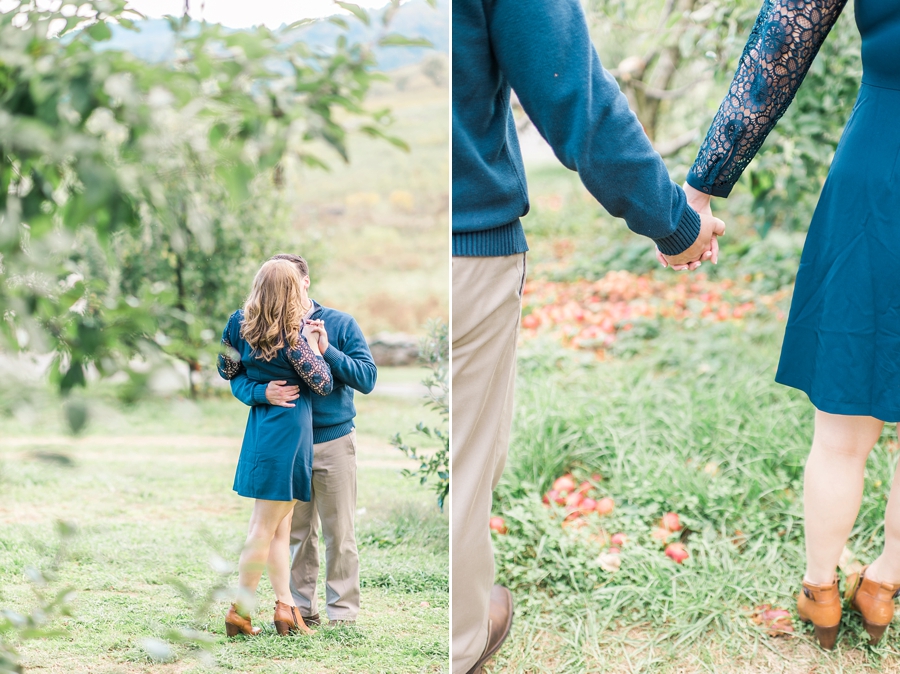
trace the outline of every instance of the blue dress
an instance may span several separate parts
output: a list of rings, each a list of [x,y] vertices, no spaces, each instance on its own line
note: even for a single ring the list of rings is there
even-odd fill
[[[313,439],[311,397],[313,393],[324,396],[332,392],[333,382],[330,367],[321,356],[315,355],[304,337],[300,337],[297,350],[291,351],[285,346],[269,363],[255,356],[252,348],[240,334],[244,311],[240,310],[231,315],[223,333],[223,351],[218,360],[218,371],[228,381],[244,371],[249,379],[262,383],[280,379],[299,387],[299,397],[291,408],[271,405],[256,405],[250,408],[233,487],[240,496],[276,501],[310,501],[313,451]]]
[[[900,252],[900,0],[855,0],[856,21],[862,37],[863,76],[858,98],[840,141],[812,220],[801,258],[776,381],[804,391],[819,410],[835,414],[871,416],[889,422],[900,421],[900,276],[896,266]],[[689,184],[709,194],[725,197],[792,99],[819,48],[843,8],[845,0],[768,0],[763,7],[731,86],[688,177]]]

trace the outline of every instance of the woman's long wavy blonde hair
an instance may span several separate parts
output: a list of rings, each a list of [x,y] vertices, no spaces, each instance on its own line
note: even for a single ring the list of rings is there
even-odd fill
[[[292,349],[298,348],[303,313],[301,289],[303,278],[294,263],[280,259],[273,259],[264,263],[255,276],[250,294],[244,306],[244,315],[240,334],[254,350],[256,357],[270,362],[285,345]]]

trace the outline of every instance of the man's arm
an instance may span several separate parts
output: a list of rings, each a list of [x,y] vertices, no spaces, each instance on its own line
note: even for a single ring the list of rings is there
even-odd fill
[[[271,381],[266,384],[253,381],[243,372],[230,381],[233,395],[242,402],[250,406],[265,404],[286,407],[294,407],[293,401],[299,397],[299,387],[295,385],[287,385],[286,380]]]
[[[332,341],[322,356],[328,362],[335,378],[364,394],[368,394],[374,389],[377,375],[377,369],[364,336],[356,321],[351,319],[350,324],[346,329],[345,334],[341,335],[340,349]]]
[[[579,0],[495,0],[487,11],[492,45],[498,63],[531,120],[565,166],[576,171],[591,194],[614,216],[624,218],[630,229],[654,240],[661,251],[668,255],[677,255],[692,247],[701,231],[700,217],[688,206],[682,189],[671,180],[664,162],[652,146],[612,75],[603,69],[589,36],[586,22]],[[710,235],[705,232],[707,247]]]

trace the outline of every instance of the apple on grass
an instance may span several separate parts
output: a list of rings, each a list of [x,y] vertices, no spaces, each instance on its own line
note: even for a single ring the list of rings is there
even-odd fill
[[[673,512],[667,512],[662,518],[661,523],[662,527],[671,532],[676,532],[681,530],[682,528],[680,521],[679,515]]]
[[[508,529],[503,518],[498,516],[490,517],[489,525],[490,529],[496,533],[502,535],[508,534]]]
[[[665,549],[665,555],[677,563],[680,564],[690,556],[684,545],[679,542],[668,544]]]
[[[605,497],[597,501],[596,512],[601,515],[606,515],[612,513],[615,507],[615,501],[610,497]]]
[[[562,493],[567,494],[575,490],[575,482],[574,477],[570,474],[566,474],[556,479],[553,484],[552,488]]]

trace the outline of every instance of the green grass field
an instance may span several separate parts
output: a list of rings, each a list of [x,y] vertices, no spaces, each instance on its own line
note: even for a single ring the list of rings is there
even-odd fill
[[[410,430],[420,420],[436,422],[416,398],[375,394],[358,397],[359,477],[357,532],[361,558],[362,608],[357,627],[321,627],[310,637],[278,638],[269,627],[261,638],[226,641],[223,622],[228,602],[222,597],[197,615],[198,600],[188,601],[170,581],[175,578],[198,595],[237,577],[221,567],[236,562],[245,534],[251,503],[230,491],[247,408],[230,398],[151,400],[123,409],[112,397],[98,392],[91,397],[92,421],[82,438],[66,436],[58,399],[45,395],[30,415],[0,421],[0,607],[26,614],[38,605],[28,569],[50,570],[59,547],[56,521],[71,522],[78,531],[68,542],[55,578],[43,592],[52,593],[68,587],[73,588],[72,617],[53,618],[49,626],[60,634],[17,643],[27,671],[62,673],[103,672],[446,672],[448,657],[448,520],[437,509],[431,490],[399,474],[410,463],[386,441],[393,432]],[[191,645],[167,641],[170,630],[196,629],[211,643],[207,654]],[[265,578],[258,591],[260,607],[254,618],[261,626],[271,622],[272,594]],[[385,380],[412,384],[422,378],[420,369],[384,369]],[[147,638],[169,643],[171,662],[153,661],[154,648]],[[318,592],[324,605],[324,583]]]
[[[826,654],[813,644],[811,632],[797,620],[794,599],[803,570],[802,473],[812,436],[813,408],[803,394],[773,383],[792,278],[797,262],[797,238],[776,235],[759,243],[745,221],[735,223],[718,268],[702,267],[710,275],[699,284],[667,271],[655,271],[650,243],[629,234],[623,223],[601,217],[571,173],[546,167],[529,175],[534,212],[525,220],[531,248],[529,270],[533,291],[526,298],[524,313],[540,327],[524,330],[520,349],[514,432],[507,469],[495,496],[495,513],[504,516],[509,533],[495,536],[498,579],[513,589],[517,607],[512,636],[487,671],[496,672],[777,672],[900,672],[900,626],[896,622],[876,649],[868,646],[858,617],[846,611],[837,651]],[[880,554],[883,512],[900,449],[894,425],[890,425],[869,461],[863,506],[848,547],[863,564]],[[610,516],[591,515],[584,528],[562,527],[563,509],[545,507],[540,500],[555,478],[571,470],[579,481],[599,472],[604,477],[594,494],[613,497],[617,506]],[[619,319],[612,344],[596,349],[580,340],[579,309],[569,303],[569,287],[601,296],[582,301],[621,311],[618,283],[630,307],[650,307],[646,316]],[[686,528],[668,539],[684,541],[690,556],[681,566],[668,559],[652,533],[664,512],[677,512]],[[761,299],[739,319],[731,303],[721,320],[702,312],[707,286]],[[766,604],[792,611],[794,636],[771,636],[751,619],[755,609]],[[618,571],[605,571],[598,557],[608,549],[607,534],[626,533]],[[679,288],[689,293],[682,319],[663,315]],[[590,285],[616,269],[628,269],[637,275]],[[642,282],[665,290],[639,291]]]

